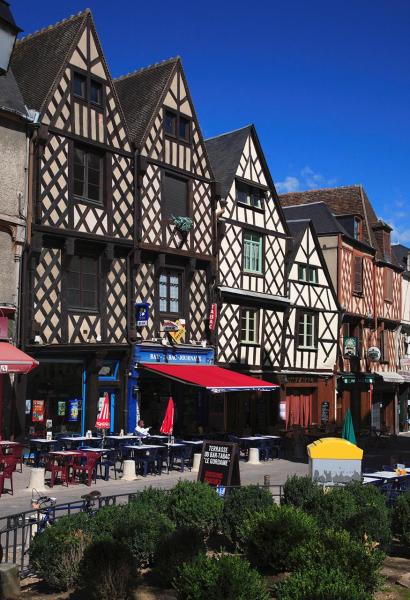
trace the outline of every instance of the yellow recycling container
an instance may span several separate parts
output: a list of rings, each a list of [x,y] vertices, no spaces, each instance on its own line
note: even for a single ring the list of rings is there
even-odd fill
[[[317,440],[307,446],[310,475],[313,480],[326,485],[332,485],[346,483],[353,480],[361,480],[363,451],[354,444],[342,438],[337,438],[331,437]]]

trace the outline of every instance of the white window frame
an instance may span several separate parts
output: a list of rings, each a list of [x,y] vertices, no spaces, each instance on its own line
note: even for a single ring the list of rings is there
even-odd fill
[[[255,309],[247,309],[243,308],[241,312],[241,321],[240,325],[241,329],[240,335],[241,343],[254,344],[258,344],[259,337],[258,333],[258,311]],[[252,329],[250,326],[253,321]]]
[[[243,268],[244,272],[262,274],[263,250],[263,236],[260,234],[252,231],[246,230],[243,235]],[[257,241],[252,239],[246,239],[247,235],[258,239]],[[251,268],[256,267],[258,268]]]
[[[308,283],[317,284],[318,282],[318,268],[315,266],[298,264],[298,280]],[[312,274],[314,276],[312,279]]]
[[[317,341],[315,338],[316,314],[305,312],[304,313],[300,313],[298,323],[298,329],[297,333],[298,337],[298,348],[307,349],[317,349]],[[300,341],[301,336],[304,341],[301,345]],[[303,331],[301,333],[301,326],[303,327]]]

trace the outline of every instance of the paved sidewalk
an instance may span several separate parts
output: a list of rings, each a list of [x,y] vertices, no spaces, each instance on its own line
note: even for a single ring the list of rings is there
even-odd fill
[[[139,477],[133,482],[111,479],[107,482],[97,477],[97,484],[90,487],[84,484],[70,485],[68,487],[57,484],[52,488],[47,487],[45,494],[56,498],[58,503],[77,500],[84,494],[92,490],[99,490],[103,495],[132,493],[149,486],[167,489],[171,488],[180,480],[196,480],[198,474],[185,469],[184,473],[174,470],[168,474],[164,473],[160,476],[149,475],[145,477]],[[306,475],[308,471],[308,465],[304,463],[293,462],[281,459],[272,461],[262,462],[258,465],[248,465],[245,461],[240,461],[241,484],[259,483],[263,484],[265,475],[269,475],[271,485],[282,485],[288,477],[294,474],[301,475]],[[13,474],[14,496],[5,492],[0,498],[0,517],[28,510],[31,508],[31,496],[32,490],[28,488],[30,467],[23,465],[23,473],[16,472]]]

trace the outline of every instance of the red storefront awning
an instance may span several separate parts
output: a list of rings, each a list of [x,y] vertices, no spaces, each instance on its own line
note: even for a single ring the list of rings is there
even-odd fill
[[[253,390],[254,391],[273,391],[279,387],[278,385],[249,376],[212,365],[184,365],[154,364],[142,363],[141,366],[145,369],[171,379],[187,384],[204,388],[213,393]]]
[[[28,373],[39,364],[36,360],[20,350],[8,342],[0,342],[0,374],[13,373],[27,374]]]

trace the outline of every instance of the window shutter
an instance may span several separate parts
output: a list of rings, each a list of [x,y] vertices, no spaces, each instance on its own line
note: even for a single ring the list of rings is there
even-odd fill
[[[389,269],[385,268],[384,287],[385,287],[384,292],[384,296],[385,300],[391,301],[392,300],[393,292],[393,273],[391,269]]]
[[[363,269],[363,261],[362,257],[358,257],[354,257],[353,280],[353,292],[362,292]]]
[[[187,216],[188,210],[188,189],[187,180],[182,179],[166,174],[165,177],[165,217],[170,218],[173,216]]]

